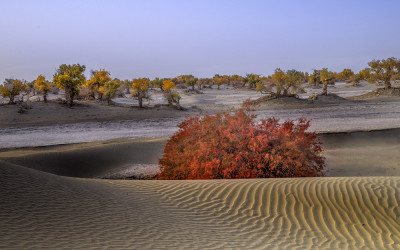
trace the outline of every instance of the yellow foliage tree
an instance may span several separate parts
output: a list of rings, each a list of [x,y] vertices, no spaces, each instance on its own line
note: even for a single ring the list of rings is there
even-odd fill
[[[197,78],[192,75],[180,75],[176,77],[178,83],[185,83],[188,87],[192,87],[192,90],[194,90],[194,88],[197,82],[198,82],[198,78]]]
[[[172,106],[173,103],[175,103],[178,109],[181,109],[179,102],[181,98],[178,92],[174,89],[175,87],[175,85],[173,81],[171,80],[164,80],[163,82],[164,96],[167,100],[169,105]]]
[[[110,73],[104,69],[98,69],[100,70],[92,71],[91,74],[92,74],[90,79],[86,82],[86,86],[88,87],[89,91],[89,98],[94,99],[95,99],[95,95],[97,92],[98,96],[98,99],[102,99],[103,94],[100,90],[100,87],[104,87],[105,83],[111,81]]]
[[[360,73],[354,74],[350,77],[348,81],[351,82],[354,87],[357,87],[358,85],[361,81],[363,76],[362,77],[362,73],[358,72]]]
[[[260,81],[260,76],[256,74],[246,74],[246,77],[242,80],[244,81],[243,88],[247,82],[249,86],[249,88],[253,88],[257,86],[257,85],[261,80]]]
[[[99,91],[102,95],[103,96],[105,96],[108,106],[109,105],[111,104],[111,100],[116,94],[117,90],[121,85],[120,86],[120,82],[118,79],[114,79],[114,80],[106,82],[103,86],[100,86]]]
[[[211,87],[213,83],[213,80],[210,78],[200,78],[198,81],[198,89],[201,90],[204,86],[209,85],[207,86]]]
[[[323,68],[320,72],[320,77],[323,84],[322,96],[323,95],[328,95],[327,90],[328,83],[329,84],[333,84],[336,80],[335,76],[333,72],[329,71],[328,70],[327,68]]]
[[[152,88],[161,88],[159,89],[163,90],[163,80],[157,77],[155,79],[151,81],[151,84]]]
[[[256,84],[256,90],[260,92],[265,94],[269,94],[273,96],[289,96],[297,94],[302,89],[303,73],[294,69],[290,70],[284,71],[279,68],[276,68],[274,74],[267,78],[265,77],[259,77],[259,81]]]
[[[220,89],[220,85],[229,83],[229,76],[225,75],[221,76],[217,74],[217,76],[216,74],[213,78],[213,80],[218,87],[218,89]]]
[[[47,102],[47,95],[49,90],[51,89],[50,84],[45,78],[43,75],[39,75],[36,80],[35,83],[35,87],[41,91],[43,95],[44,102]]]
[[[359,71],[358,75],[361,77],[361,80],[366,80],[370,81],[370,70],[369,68],[365,68],[365,69]]]
[[[15,96],[19,95],[21,92],[25,90],[27,86],[26,81],[17,79],[5,79],[4,85],[0,85],[0,95],[3,97],[8,97],[9,99],[9,104],[14,104],[14,102]]]
[[[151,81],[147,78],[140,78],[136,79],[133,79],[132,84],[132,90],[131,92],[133,97],[137,98],[139,103],[139,108],[142,108],[143,106],[143,99],[151,100],[150,99],[150,95],[148,94],[148,90],[151,85]]]
[[[374,60],[368,63],[370,67],[370,72],[369,77],[374,80],[377,81],[383,81],[385,86],[386,87],[383,88],[388,89],[392,88],[391,83],[390,81],[398,75],[400,71],[400,60],[396,58],[392,57],[391,58],[380,60]]]
[[[320,84],[321,80],[320,75],[320,70],[313,69],[313,73],[309,74],[309,77],[308,75],[307,80],[310,85],[312,84],[313,88],[317,88]]]
[[[167,91],[171,89],[175,88],[175,85],[173,81],[171,80],[164,80],[162,83],[163,90]]]
[[[338,79],[338,78],[347,82],[347,83],[352,82],[352,78],[353,79],[355,74],[354,73],[351,69],[345,68],[347,69],[345,69],[336,76],[334,77]]]
[[[57,85],[57,88],[64,89],[66,102],[69,107],[72,107],[74,98],[79,95],[79,87],[85,83],[85,77],[83,73],[86,68],[84,65],[76,64],[70,65],[62,64],[56,72],[53,77],[53,83]]]
[[[229,82],[233,84],[234,85],[239,85],[243,86],[245,84],[244,79],[245,78],[239,75],[233,75],[229,77]]]

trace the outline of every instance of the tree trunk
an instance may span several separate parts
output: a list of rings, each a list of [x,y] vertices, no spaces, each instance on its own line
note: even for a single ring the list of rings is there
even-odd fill
[[[11,95],[9,97],[9,103],[7,104],[14,104],[14,97],[15,96]]]
[[[138,97],[139,104],[139,108],[142,108],[143,107],[143,103],[142,105],[143,101],[141,97]]]
[[[192,89],[194,92],[195,89],[195,85],[192,85]]]
[[[30,109],[30,90],[27,94],[26,107],[28,109]]]
[[[64,87],[66,88],[64,88],[65,96],[66,103],[69,103],[69,92],[68,88]]]
[[[175,103],[176,103],[176,105],[177,109],[182,110],[182,107],[180,106],[180,102],[178,98]]]
[[[66,102],[68,107],[72,107],[73,103],[73,95],[71,90],[67,88],[63,89],[65,90],[65,94]]]
[[[47,101],[47,91],[44,91],[43,93],[43,97],[45,104]]]
[[[89,100],[95,100],[95,95],[94,90],[89,88],[89,91],[88,96]]]
[[[72,107],[73,105],[73,96],[71,95],[68,99],[67,105],[69,106],[67,107]]]
[[[327,95],[327,84],[328,86],[327,82],[323,82],[323,86],[322,95]]]
[[[390,89],[391,88],[390,77],[389,79],[385,79],[385,83],[384,81],[385,87],[383,88],[387,89]]]
[[[172,106],[173,102],[173,97],[171,93],[170,92],[171,91],[167,91],[170,93],[168,93],[167,97],[168,105],[171,106]]]
[[[220,85],[218,83],[217,87],[218,85],[218,89],[220,89]]]

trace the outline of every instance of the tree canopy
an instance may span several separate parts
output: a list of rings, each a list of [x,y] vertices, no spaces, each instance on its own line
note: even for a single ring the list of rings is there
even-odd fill
[[[145,99],[149,100],[150,98],[150,96],[148,92],[150,85],[151,87],[151,80],[150,82],[149,78],[138,78],[132,80],[132,93],[131,91],[132,96],[138,99],[139,107],[139,108],[143,108],[143,99]]]
[[[313,85],[314,88],[317,88],[321,82],[320,71],[320,70],[313,69],[313,73],[309,75],[307,79],[308,83]]]
[[[164,91],[163,95],[166,99],[167,100],[169,105],[172,105],[174,102],[179,110],[181,107],[179,103],[181,98],[181,97],[178,92],[174,89],[175,87],[175,85],[173,81],[168,79],[163,81],[163,87]]]
[[[262,93],[270,94],[278,96],[288,96],[296,93],[302,89],[303,73],[299,71],[294,70],[288,70],[285,72],[279,68],[276,68],[274,74],[270,76],[270,77],[258,82],[256,89]]]
[[[164,90],[163,87],[163,79],[161,79],[157,77],[151,81],[151,87],[154,88],[161,88],[159,89]]]
[[[351,81],[352,77],[355,75],[353,71],[351,69],[347,68],[345,69],[343,69],[343,71],[339,73],[340,79],[345,81],[347,82]]]
[[[192,75],[178,75],[180,76],[176,76],[178,77],[176,78],[179,83],[185,83],[188,87],[192,87],[192,90],[194,90],[194,88],[198,80],[198,78],[197,78]]]
[[[86,86],[88,87],[89,91],[89,96],[91,99],[95,99],[95,95],[96,93],[98,95],[98,99],[102,99],[103,94],[100,90],[100,88],[104,86],[107,82],[111,81],[110,73],[104,69],[98,69],[100,70],[91,71],[91,75],[90,79],[86,81]]]
[[[218,89],[220,89],[220,85],[225,84],[227,84],[229,81],[229,76],[225,75],[220,75],[216,74],[213,78],[214,83],[217,85]]]
[[[3,85],[0,85],[0,93],[2,97],[6,97],[9,98],[9,104],[13,104],[15,103],[14,100],[16,96],[17,96],[28,87],[25,80],[13,79],[9,78],[11,79],[5,79]]]
[[[245,76],[244,81],[246,83],[248,83],[250,89],[251,88],[255,88],[260,81],[261,81],[260,76],[261,75],[255,74],[246,74],[246,78]]]
[[[117,90],[120,86],[121,85],[119,80],[117,79],[113,79],[115,80],[110,80],[106,82],[101,86],[100,85],[99,91],[106,99],[108,105],[112,104],[111,103],[111,99],[116,95]]]
[[[335,76],[333,72],[327,70],[329,69],[326,68],[322,68],[324,69],[320,70],[320,78],[323,84],[323,88],[322,93],[323,95],[327,95],[327,88],[328,84],[331,84],[335,82],[336,80]]]
[[[85,83],[85,79],[84,72],[86,68],[84,65],[76,64],[70,65],[62,64],[56,72],[53,77],[53,83],[57,85],[57,88],[64,89],[66,101],[68,106],[72,107],[74,98],[79,94],[79,87]]]
[[[390,82],[398,73],[399,75],[400,67],[400,63],[399,59],[392,57],[391,58],[380,60],[373,60],[367,64],[370,66],[370,77],[376,81],[383,81],[385,86],[385,89],[389,89],[392,87]]]
[[[43,96],[44,102],[47,102],[47,95],[49,90],[51,89],[50,84],[45,78],[43,75],[39,75],[36,80],[35,83],[36,88],[37,88],[42,92]]]

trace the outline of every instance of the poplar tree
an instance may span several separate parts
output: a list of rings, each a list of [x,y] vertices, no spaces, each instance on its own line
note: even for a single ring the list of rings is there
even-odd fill
[[[56,72],[53,77],[53,81],[59,89],[64,89],[66,102],[68,107],[72,107],[74,98],[79,95],[79,87],[85,83],[85,77],[83,73],[86,69],[85,65],[76,64],[70,65],[62,64]]]

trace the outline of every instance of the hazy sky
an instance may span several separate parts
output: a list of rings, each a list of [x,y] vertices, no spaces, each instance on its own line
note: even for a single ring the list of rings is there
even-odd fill
[[[0,0],[0,82],[9,77],[33,80],[39,74],[43,74],[50,79],[60,64],[68,64],[79,63],[87,66],[86,75],[92,69],[104,68],[110,71],[112,76],[123,79],[137,77],[169,77],[181,74],[193,74],[200,77],[207,77],[216,74],[235,74],[256,73],[266,75],[271,74],[275,68],[289,69],[293,68],[304,71],[325,67],[335,71],[341,71],[344,67],[359,70],[367,66],[367,62],[375,58],[400,57],[400,1],[392,0],[326,1],[328,0],[302,1],[211,0],[161,1],[156,0],[130,1],[117,0],[103,1],[56,1]]]

